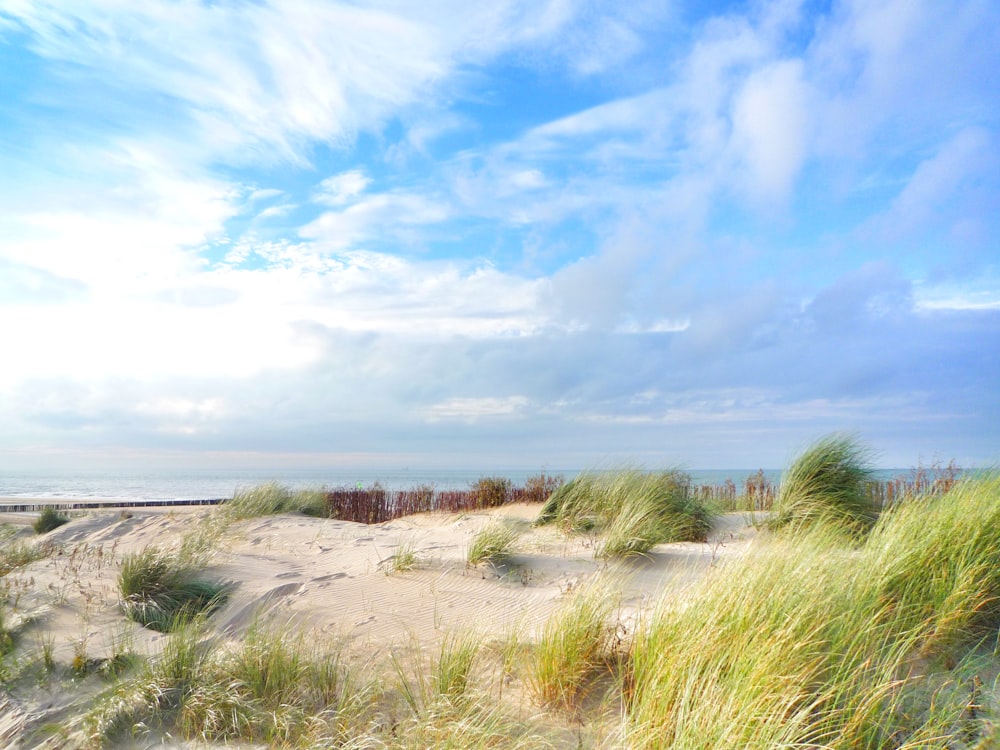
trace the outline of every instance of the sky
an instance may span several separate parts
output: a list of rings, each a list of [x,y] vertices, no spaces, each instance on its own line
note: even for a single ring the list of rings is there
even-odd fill
[[[355,0],[0,0],[0,467],[368,466],[586,468],[617,462],[697,468],[780,468],[803,447],[829,432],[854,432],[886,468],[956,460],[965,467],[1000,461],[1000,10],[995,0],[758,0],[753,2],[549,0]]]

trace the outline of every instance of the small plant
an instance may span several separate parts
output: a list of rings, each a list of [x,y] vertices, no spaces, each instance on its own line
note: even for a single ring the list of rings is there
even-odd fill
[[[498,476],[479,478],[471,487],[471,492],[475,500],[477,507],[482,508],[498,507],[511,501],[513,494],[513,485],[510,479]]]
[[[617,604],[605,579],[598,579],[586,588],[580,590],[560,609],[555,612],[545,624],[535,651],[528,682],[531,692],[541,705],[564,710],[577,708],[587,691],[588,682],[609,663],[616,627],[612,620]]]
[[[490,642],[489,649],[496,662],[499,671],[498,678],[499,693],[502,698],[504,687],[519,671],[524,662],[527,649],[522,636],[523,622],[516,622],[509,626],[507,630],[502,636]]]
[[[111,679],[117,678],[126,672],[142,662],[142,657],[136,652],[132,632],[126,627],[120,627],[112,639],[110,653],[108,657],[100,662],[99,671],[104,678]]]
[[[407,541],[398,543],[395,553],[387,559],[380,562],[380,565],[387,574],[405,572],[410,571],[416,568],[419,562],[415,546],[411,541]]]
[[[37,634],[37,641],[41,654],[43,666],[46,672],[50,673],[54,671],[56,666],[54,657],[55,639],[54,635],[50,632]]]
[[[299,635],[253,625],[242,639],[221,649],[219,640],[207,636],[202,621],[192,622],[170,636],[160,657],[152,660],[137,674],[117,684],[99,700],[83,721],[94,744],[105,745],[137,726],[160,726],[183,737],[211,743],[282,747],[342,747],[362,733],[371,722],[380,696],[377,684],[359,679],[338,650]]]
[[[6,605],[0,601],[0,659],[13,651],[15,646],[13,636],[7,625]]]
[[[304,490],[294,491],[276,482],[270,482],[250,489],[237,492],[234,497],[222,506],[223,512],[235,519],[243,519],[285,513],[298,512],[319,517],[328,517],[327,493],[320,490]]]
[[[529,477],[526,481],[522,493],[524,501],[536,503],[543,503],[566,482],[562,475],[551,475],[542,473]]]
[[[52,548],[48,545],[27,544],[23,542],[17,542],[0,548],[0,577],[4,576],[16,569],[46,557],[51,554]]]
[[[75,677],[84,677],[89,673],[97,662],[89,657],[87,649],[87,639],[84,637],[73,641],[73,657],[70,664],[70,670]]]
[[[871,472],[867,465],[870,452],[849,436],[835,434],[821,439],[795,459],[783,477],[775,507],[775,515],[771,522],[772,528],[797,528],[818,521],[829,521],[843,526],[856,533],[867,531],[874,523],[877,517],[867,487]]]
[[[709,525],[708,512],[692,494],[688,484],[672,472],[650,475],[644,481],[636,482],[625,496],[619,510],[612,518],[605,531],[605,539],[596,552],[600,557],[624,557],[646,553],[656,544],[681,541],[705,541]]]
[[[458,705],[466,699],[471,677],[472,669],[479,653],[481,639],[473,633],[451,633],[443,639],[434,671],[434,685],[437,693],[454,705]]]
[[[41,512],[33,527],[37,534],[44,534],[69,522],[70,519],[51,506],[46,506]]]
[[[539,513],[536,524],[557,523],[570,533],[591,531],[606,532],[606,538],[598,553],[606,557],[617,557],[644,553],[656,544],[685,541],[705,541],[710,525],[710,513],[693,490],[688,475],[676,471],[646,472],[631,467],[610,472],[582,474],[562,486],[551,495]]]
[[[180,624],[204,612],[209,612],[221,605],[225,597],[225,587],[221,584],[198,579],[193,570],[177,563],[169,554],[154,547],[150,547],[137,554],[127,556],[123,559],[119,580],[119,588],[122,608],[128,618],[148,628],[162,632],[170,632]]]
[[[518,537],[518,532],[501,517],[493,517],[475,534],[468,549],[467,560],[470,565],[476,565],[484,561],[498,562],[509,556]]]

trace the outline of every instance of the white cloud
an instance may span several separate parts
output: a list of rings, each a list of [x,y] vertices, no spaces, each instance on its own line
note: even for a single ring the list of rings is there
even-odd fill
[[[510,416],[524,410],[529,405],[529,399],[523,396],[477,398],[452,398],[440,403],[432,405],[426,409],[425,414],[427,420],[432,422],[447,419],[459,419],[474,422],[487,417]]]
[[[371,179],[365,175],[362,170],[357,169],[341,173],[325,179],[321,182],[313,197],[316,202],[334,206],[340,206],[350,202],[364,191],[371,183]]]
[[[1000,82],[982,74],[1000,64],[1000,51],[992,31],[1000,20],[1000,7],[980,1],[944,4],[926,0],[891,0],[875,3],[854,0],[836,5],[830,15],[818,28],[807,53],[810,80],[824,96],[815,116],[817,145],[826,156],[855,158],[879,152],[883,154],[904,150],[909,142],[928,136],[928,129],[955,128],[945,113],[956,113],[961,118],[971,114],[981,97],[1000,94]]]
[[[546,186],[547,182],[542,172],[537,169],[529,169],[516,172],[510,176],[510,186],[516,190],[534,190]]]
[[[642,47],[639,32],[664,13],[662,3],[631,4],[627,10],[616,4],[579,6],[557,0],[526,5],[512,0],[483,6],[450,0],[413,5],[390,3],[357,4],[295,0],[249,4],[178,4],[154,0],[136,4],[105,0],[76,6],[45,0],[28,4],[8,0],[1,5],[9,25],[29,29],[37,54],[78,65],[78,72],[107,82],[106,96],[122,91],[169,99],[183,106],[196,142],[214,161],[221,157],[237,162],[277,157],[305,163],[314,143],[348,144],[363,129],[377,129],[386,118],[421,102],[460,65],[480,62],[511,48],[540,49],[566,60],[569,66],[583,74],[598,73],[631,57]],[[139,109],[129,116],[145,118],[144,127],[155,129],[157,124]],[[174,137],[182,116],[169,122]]]
[[[10,195],[8,207],[13,215],[0,230],[0,256],[70,279],[81,281],[92,289],[106,289],[135,294],[154,289],[166,279],[191,272],[200,266],[196,251],[222,232],[225,221],[238,212],[239,190],[220,180],[170,164],[165,156],[130,142],[95,153],[94,157],[103,163],[98,185],[87,177],[85,164],[71,164],[67,176],[49,185],[49,189],[28,187],[18,195]]]
[[[76,63],[128,89],[169,97],[184,104],[211,153],[239,160],[259,157],[261,145],[290,159],[304,160],[311,141],[351,140],[359,129],[376,123],[394,109],[414,100],[447,70],[451,62],[432,26],[420,19],[411,19],[374,7],[292,0],[281,4],[229,5],[176,4],[156,2],[129,4],[106,2],[74,7],[42,2],[9,11],[34,32],[36,49],[42,54]]]
[[[399,191],[368,195],[340,211],[328,211],[300,229],[300,236],[315,240],[324,248],[330,250],[343,250],[362,246],[365,241],[377,236],[383,241],[392,237],[405,241],[410,228],[424,225],[439,224],[452,216],[451,207],[443,200],[430,198],[419,194]]]
[[[984,128],[972,127],[962,130],[942,145],[935,154],[920,163],[901,192],[897,196],[885,216],[880,219],[882,235],[895,238],[920,231],[930,223],[936,223],[944,209],[962,196],[963,189],[985,172],[994,169],[997,162],[990,134]]]
[[[157,397],[152,399],[138,402],[134,408],[135,413],[174,420],[207,420],[220,415],[226,410],[222,399],[212,398],[198,400],[174,397]]]
[[[281,204],[279,205],[269,206],[258,214],[255,218],[261,220],[284,216],[294,211],[297,207],[295,204]]]
[[[282,190],[271,188],[255,188],[247,198],[247,203],[253,203],[258,201],[262,201],[281,196],[284,194]]]
[[[971,280],[965,280],[961,283],[955,282],[921,282],[914,286],[914,300],[916,309],[922,311],[975,311],[1000,310],[1000,280],[997,276],[997,271],[993,270]]]
[[[785,203],[807,154],[810,101],[808,89],[803,80],[803,66],[801,60],[784,60],[759,69],[750,75],[736,98],[733,109],[733,144],[737,161],[746,165],[747,173],[744,183],[744,189],[751,202],[766,205],[771,202]]]
[[[647,324],[641,324],[635,321],[631,321],[621,324],[614,329],[616,333],[634,334],[657,333],[676,333],[685,331],[689,328],[691,324],[690,320],[659,319]]]

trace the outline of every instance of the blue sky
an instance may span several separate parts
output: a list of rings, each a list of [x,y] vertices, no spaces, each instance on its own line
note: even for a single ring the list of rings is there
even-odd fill
[[[0,464],[7,466],[324,466],[586,467],[620,460],[697,468],[780,467],[808,441],[834,430],[856,431],[889,467],[954,458],[967,465],[989,465],[1000,457],[1000,6],[991,1],[847,0],[840,2],[577,2],[573,0],[310,2],[0,0]]]

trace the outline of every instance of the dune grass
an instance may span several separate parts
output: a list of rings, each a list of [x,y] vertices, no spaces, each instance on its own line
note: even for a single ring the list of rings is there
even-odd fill
[[[411,540],[400,541],[396,547],[395,552],[387,559],[380,561],[379,565],[387,575],[394,573],[408,572],[417,568],[420,563],[420,560],[415,543]]]
[[[41,511],[39,516],[33,525],[33,529],[38,534],[44,534],[69,522],[70,519],[56,509],[51,507],[46,507]]]
[[[459,750],[514,748],[521,750],[552,748],[558,746],[543,728],[515,717],[501,699],[503,679],[499,694],[492,691],[486,675],[489,655],[484,647],[484,633],[467,630],[448,632],[428,659],[417,643],[392,655],[392,666],[397,678],[397,692],[385,695],[387,708],[399,722],[390,735],[376,732],[358,739],[358,747],[382,747],[415,750],[432,747]],[[510,648],[521,648],[520,639],[511,638]]]
[[[609,671],[617,627],[616,615],[617,599],[607,577],[599,577],[588,586],[573,593],[570,599],[546,621],[532,655],[528,684],[531,694],[540,705],[562,711],[570,711],[579,708],[595,677]]]
[[[378,684],[365,678],[344,660],[342,652],[325,643],[263,627],[252,627],[239,642],[229,645],[206,632],[203,622],[191,621],[171,636],[163,652],[139,673],[107,691],[84,720],[93,746],[113,745],[120,736],[142,730],[159,729],[207,742],[249,741],[275,747],[317,747],[340,746],[364,732],[377,709]]]
[[[875,523],[876,515],[867,487],[871,474],[868,462],[871,454],[857,439],[849,435],[833,434],[820,439],[796,458],[783,475],[775,507],[775,514],[770,524],[772,528],[797,528],[819,521],[839,523],[856,533],[864,533]]]
[[[518,531],[504,518],[496,516],[485,523],[481,529],[475,533],[470,543],[467,553],[467,561],[471,566],[484,562],[498,563],[509,557],[518,538]]]
[[[545,503],[535,523],[557,523],[569,532],[593,531],[604,534],[604,539],[597,554],[607,557],[621,557],[645,553],[657,544],[682,541],[704,541],[710,527],[710,513],[694,494],[688,476],[678,471],[647,472],[631,467],[608,472],[585,472],[557,489]]]
[[[480,651],[480,636],[466,632],[447,635],[429,666],[424,663],[415,647],[411,659],[401,658],[396,662],[399,679],[395,686],[385,673],[386,664],[356,661],[341,646],[273,627],[255,626],[234,643],[208,634],[203,621],[194,621],[171,635],[161,656],[148,662],[144,668],[106,691],[83,720],[90,746],[116,746],[125,735],[167,734],[202,742],[289,748],[448,748],[470,750],[493,748],[552,748],[548,738],[507,714],[489,695],[472,685]]]
[[[5,576],[14,570],[49,556],[53,550],[51,545],[45,544],[30,544],[19,540],[0,546],[0,577]]]
[[[221,506],[224,513],[230,517],[237,520],[284,513],[297,512],[317,517],[329,517],[326,492],[319,490],[294,490],[275,482],[269,482],[255,487],[238,491],[233,498]]]
[[[148,628],[162,632],[170,632],[186,621],[202,613],[212,611],[224,602],[226,595],[225,586],[217,582],[204,580],[198,577],[197,571],[179,561],[176,555],[154,547],[148,547],[141,552],[125,556],[122,561],[118,582],[121,605],[126,617]]]
[[[995,652],[1000,596],[1000,481],[964,484],[942,497],[902,507],[880,519],[865,544],[859,545],[837,516],[826,516],[795,535],[779,538],[693,589],[681,606],[666,602],[637,641],[632,653],[628,722],[630,748],[777,747],[874,748],[944,747],[960,734],[981,739],[994,730],[971,712],[977,648]]]
[[[939,653],[981,638],[996,638],[1000,620],[1000,474],[985,479],[960,481],[945,495],[923,497],[897,506],[885,514],[866,541],[865,552],[877,597],[891,604],[898,617],[906,617],[908,622],[927,626],[921,648],[924,653]]]

